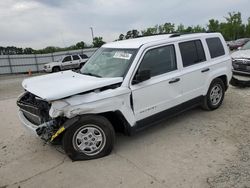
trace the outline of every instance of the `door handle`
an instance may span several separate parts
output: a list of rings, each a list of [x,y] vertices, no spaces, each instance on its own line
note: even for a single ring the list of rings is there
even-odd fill
[[[207,72],[211,69],[207,68],[205,69],[204,69],[201,71],[202,73]]]
[[[170,79],[169,84],[175,83],[181,80],[179,79],[181,78],[175,78],[171,80]]]

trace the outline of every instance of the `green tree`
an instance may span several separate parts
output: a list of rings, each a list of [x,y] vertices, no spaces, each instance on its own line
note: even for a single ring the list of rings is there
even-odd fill
[[[210,19],[208,25],[207,25],[209,33],[210,32],[220,32],[220,26],[219,21],[214,19]]]
[[[144,36],[148,36],[158,34],[157,30],[158,32],[158,25],[154,26],[156,27],[150,27],[146,29],[141,31],[143,37]]]
[[[180,33],[184,33],[185,32],[185,28],[183,24],[181,24],[177,26],[177,28],[176,32]]]
[[[75,44],[77,45],[75,45],[77,49],[83,49],[85,47],[85,43],[82,41],[79,42]]]
[[[228,15],[228,17],[225,17],[226,21],[227,21],[228,27],[226,27],[228,31],[229,35],[230,38],[234,40],[240,37],[240,33],[242,29],[242,27],[245,27],[242,25],[242,21],[241,14],[240,12],[234,13],[236,12],[229,12]]]
[[[124,40],[124,36],[125,38],[124,34],[120,34],[118,40]]]
[[[247,22],[245,29],[246,27],[245,31],[245,35],[246,37],[250,37],[250,16],[248,19],[248,24]]]
[[[23,50],[23,54],[32,54],[36,51],[31,48],[24,48]]]
[[[104,44],[106,43],[104,42],[102,37],[94,37],[93,42],[93,47],[100,47]]]
[[[196,33],[205,32],[206,31],[205,28],[201,27],[203,26],[198,25],[196,27],[195,25],[192,29],[192,32]]]
[[[173,33],[175,30],[175,24],[170,23],[166,23],[163,25],[164,31],[164,33]]]

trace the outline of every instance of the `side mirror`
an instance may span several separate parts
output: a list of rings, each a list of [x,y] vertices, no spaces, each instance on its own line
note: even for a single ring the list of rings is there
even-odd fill
[[[135,76],[132,82],[132,84],[136,84],[147,80],[151,78],[151,75],[150,70],[141,70],[143,71],[139,71]]]

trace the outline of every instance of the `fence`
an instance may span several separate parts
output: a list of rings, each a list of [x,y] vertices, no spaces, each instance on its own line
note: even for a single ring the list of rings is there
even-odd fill
[[[86,54],[87,56],[91,56],[96,50],[96,48],[92,48],[90,49],[76,50],[52,53],[48,54],[42,54],[22,55],[0,55],[0,75],[2,74],[23,73],[30,71],[34,72],[38,72],[43,70],[43,66],[44,64],[58,60],[64,56],[66,55],[79,54]]]

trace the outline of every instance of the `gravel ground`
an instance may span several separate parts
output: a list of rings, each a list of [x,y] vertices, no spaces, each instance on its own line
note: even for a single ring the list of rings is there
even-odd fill
[[[40,140],[29,133],[21,126],[17,116],[16,98],[22,90],[20,83],[26,75],[19,76],[0,76],[0,83],[0,162],[0,187],[105,187],[193,187],[202,188],[210,187],[229,188],[233,187],[246,188],[250,186],[250,88],[239,89],[231,86],[226,94],[224,103],[218,110],[210,112],[203,111],[199,108],[188,111],[178,116],[130,137],[118,135],[114,150],[111,155],[97,160],[72,162],[59,148],[45,144]]]

